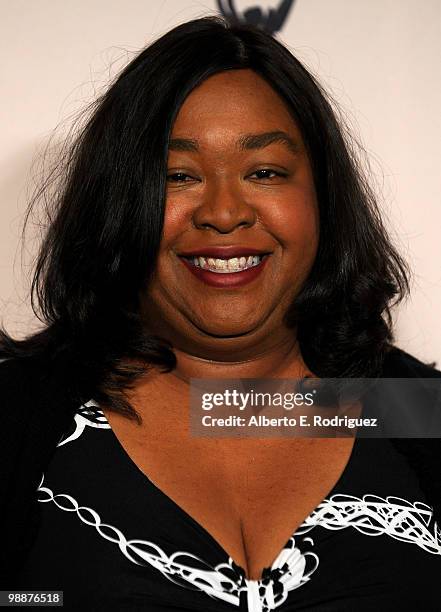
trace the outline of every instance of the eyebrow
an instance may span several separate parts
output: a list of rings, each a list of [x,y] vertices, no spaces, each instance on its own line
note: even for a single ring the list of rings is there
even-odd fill
[[[251,150],[264,148],[274,143],[280,143],[286,145],[292,153],[298,153],[301,149],[300,143],[296,141],[285,132],[281,130],[256,134],[248,134],[241,137],[237,143],[240,150]],[[170,140],[168,148],[175,151],[192,152],[199,152],[198,142],[196,140],[183,138],[175,138]]]

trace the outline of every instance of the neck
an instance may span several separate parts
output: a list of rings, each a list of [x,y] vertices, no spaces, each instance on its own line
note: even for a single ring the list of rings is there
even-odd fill
[[[223,360],[209,359],[204,356],[196,355],[177,347],[173,348],[177,361],[176,369],[169,373],[170,383],[173,378],[178,386],[183,383],[189,384],[191,378],[298,378],[311,373],[303,360],[297,340],[294,336],[287,336],[286,338],[260,352],[256,346],[254,351],[249,351],[250,357],[244,357],[240,360],[235,360],[235,354],[231,353],[230,357]]]
[[[232,351],[222,356],[222,360],[211,351],[203,352],[201,344],[198,350],[191,350],[187,347],[173,345],[173,351],[176,357],[176,366],[171,372],[163,373],[157,368],[153,368],[128,393],[130,399],[142,414],[147,400],[149,408],[149,416],[151,420],[153,407],[157,406],[160,413],[159,418],[164,418],[163,405],[166,401],[170,427],[174,418],[179,424],[183,398],[188,396],[191,378],[287,378],[296,379],[307,375],[315,377],[303,360],[297,339],[293,332],[268,345],[268,335],[265,339],[266,343],[262,342],[240,352]]]

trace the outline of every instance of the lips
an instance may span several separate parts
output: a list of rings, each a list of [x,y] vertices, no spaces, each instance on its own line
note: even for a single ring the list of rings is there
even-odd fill
[[[211,286],[224,289],[233,289],[241,287],[250,283],[260,275],[265,267],[269,257],[263,257],[258,264],[241,271],[222,273],[216,272],[196,266],[190,262],[191,260],[186,257],[181,257],[180,259],[188,270],[197,278],[204,283]]]
[[[236,245],[218,246],[205,247],[179,252],[179,258],[188,270],[197,278],[205,284],[220,288],[227,289],[239,288],[250,283],[258,277],[266,266],[267,261],[272,252],[268,250]]]
[[[183,251],[178,254],[181,257],[189,258],[198,257],[208,257],[222,259],[229,259],[234,257],[238,257],[252,255],[261,255],[261,256],[272,253],[267,249],[260,249],[251,247],[230,245],[228,246],[210,246]]]

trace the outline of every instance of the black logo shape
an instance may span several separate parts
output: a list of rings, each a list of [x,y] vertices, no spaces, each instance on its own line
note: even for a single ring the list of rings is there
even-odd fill
[[[294,4],[295,0],[283,0],[277,9],[270,8],[265,12],[262,7],[256,6],[251,7],[245,10],[242,15],[236,10],[233,0],[217,0],[218,7],[220,12],[230,23],[237,24],[247,23],[261,28],[273,34],[281,30],[285,22],[289,12]]]

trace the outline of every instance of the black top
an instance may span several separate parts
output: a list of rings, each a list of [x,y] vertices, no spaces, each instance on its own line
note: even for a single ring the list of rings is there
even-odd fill
[[[409,466],[388,440],[356,438],[351,457],[338,483],[295,532],[260,581],[249,581],[210,534],[149,480],[135,465],[120,444],[104,415],[91,401],[79,409],[72,426],[62,439],[37,491],[42,513],[41,525],[36,542],[20,575],[19,587],[25,589],[47,588],[64,591],[64,605],[70,609],[175,610],[225,612],[237,609],[252,612],[311,610],[340,611],[381,608],[405,609],[409,604],[439,607],[438,583],[441,576],[441,538],[428,505]]]
[[[439,610],[439,580],[441,576],[441,532],[414,470],[389,440],[356,438],[350,460],[336,485],[295,532],[259,581],[246,580],[243,569],[238,567],[211,535],[144,475],[125,452],[96,402],[91,400],[77,407],[43,470],[33,493],[38,511],[33,514],[34,531],[12,588],[64,590],[64,609],[79,610],[122,610],[227,612],[236,610],[251,612],[310,610],[324,611],[409,609],[423,605],[424,610]],[[48,433],[57,429],[49,418],[46,422]],[[388,376],[400,376],[395,368]]]

